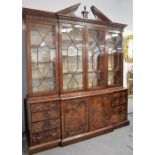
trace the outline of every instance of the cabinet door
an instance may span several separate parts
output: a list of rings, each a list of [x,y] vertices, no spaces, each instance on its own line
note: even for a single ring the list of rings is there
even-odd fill
[[[100,89],[106,87],[107,80],[106,79],[106,61],[105,44],[105,30],[103,29],[88,29],[87,34],[87,40],[88,44],[87,49],[87,58],[88,62],[87,73],[87,85],[88,89],[95,89],[99,88]]]
[[[110,101],[111,103],[110,98],[110,96],[108,95],[100,95],[102,96],[97,96],[91,97],[89,101],[91,102],[90,107],[90,130],[95,130],[106,127],[109,125],[110,125],[110,118],[111,118],[110,114],[111,106]]]
[[[67,24],[62,24],[61,27],[61,41],[60,39],[61,45],[61,76],[60,76],[62,84],[61,85],[61,90],[64,91],[76,91],[84,89],[84,81],[83,56],[84,45],[83,40],[84,31],[84,27],[79,25]]]
[[[56,80],[58,76],[57,73],[57,58],[56,35],[56,26],[55,24],[38,21],[34,20],[36,21],[30,20],[32,21],[27,20],[27,35],[28,41],[27,39],[28,51],[28,66],[29,72],[28,70],[29,78],[29,93],[34,95],[35,94],[44,93],[48,93],[56,91],[56,85],[58,88],[58,80]]]
[[[107,42],[108,58],[108,85],[111,86],[118,85],[122,85],[123,83],[123,61],[122,44],[122,35],[120,31],[109,31],[109,33],[107,37]]]
[[[62,136],[63,138],[72,136],[80,134],[88,131],[88,103],[87,98],[82,98],[80,99],[72,99],[64,101],[62,101]]]

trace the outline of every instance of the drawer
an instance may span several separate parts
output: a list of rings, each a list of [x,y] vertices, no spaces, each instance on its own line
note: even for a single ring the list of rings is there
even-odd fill
[[[117,106],[127,104],[127,91],[125,90],[117,92],[116,92],[112,94],[111,105],[113,106]]]
[[[31,105],[31,112],[38,112],[48,110],[56,109],[60,107],[60,105],[59,101],[51,101],[51,102],[37,103]]]
[[[49,120],[38,122],[32,123],[31,126],[32,133],[35,133],[48,130],[55,128],[59,128],[60,126],[60,119],[51,119],[53,120]]]
[[[125,98],[119,98],[117,99],[112,99],[111,103],[113,107],[114,106],[117,106],[127,104],[127,99]]]
[[[115,123],[126,120],[127,118],[127,105],[119,105],[121,106],[112,107],[112,113],[111,122],[114,123]]]
[[[55,110],[48,111],[36,112],[31,114],[31,118],[32,122],[34,122],[46,120],[51,119],[60,118],[60,109],[53,109]]]
[[[51,129],[53,130],[43,132],[37,133],[32,134],[32,145],[34,145],[46,142],[57,139],[61,138],[60,137],[60,128],[56,128],[58,129]]]
[[[121,96],[121,92],[115,92],[112,94],[112,98],[120,98]]]
[[[112,113],[115,114],[123,113],[127,112],[127,106],[125,105],[120,105],[122,106],[117,106],[112,108]]]
[[[126,98],[127,96],[127,90],[120,90],[122,91],[115,92],[112,94],[112,98]]]

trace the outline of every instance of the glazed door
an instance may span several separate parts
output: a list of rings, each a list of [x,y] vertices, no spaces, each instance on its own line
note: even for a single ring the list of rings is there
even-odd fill
[[[28,37],[27,44],[28,49],[27,56],[28,54],[28,59],[29,85],[29,94],[34,95],[56,93],[56,90],[57,92],[59,88],[58,77],[58,62],[57,57],[58,59],[57,50],[57,45],[56,24],[43,21],[39,20],[40,21],[34,20],[29,20],[27,17],[27,33]]]
[[[61,24],[60,28],[61,32],[61,36],[60,43],[61,43],[60,50],[60,59],[61,69],[60,73],[61,83],[61,91],[64,92],[71,92],[80,91],[85,89],[84,72],[84,65],[83,61],[84,57],[84,39],[83,41],[84,31],[85,27],[84,26],[69,24]]]
[[[86,77],[87,89],[101,89],[106,87],[107,79],[107,66],[105,46],[105,35],[106,31],[103,29],[97,29],[93,28],[91,29],[87,29],[87,66],[87,75]]]
[[[123,61],[122,44],[122,35],[120,31],[118,31],[110,30],[107,37],[107,43],[108,59],[108,86],[116,86],[123,85]]]

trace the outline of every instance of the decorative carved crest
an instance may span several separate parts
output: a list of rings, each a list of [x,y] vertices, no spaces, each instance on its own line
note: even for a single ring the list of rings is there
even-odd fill
[[[94,6],[90,6],[92,7],[90,8],[95,17],[97,17],[103,21],[109,22],[113,22],[99,10]]]
[[[79,4],[76,4],[67,8],[64,9],[57,12],[57,14],[69,15],[70,16],[75,16],[75,11],[77,10],[81,3],[77,3]]]
[[[90,13],[86,10],[86,6],[85,6],[83,11],[81,12],[83,17],[84,18],[79,17],[75,15],[75,11],[79,8],[80,4],[79,2],[78,4],[76,4],[64,9],[57,12],[52,12],[37,10],[25,8],[23,8],[23,15],[29,15],[33,16],[30,18],[39,18],[39,19],[47,17],[47,19],[45,20],[49,21],[52,19],[50,18],[57,19],[65,19],[70,20],[75,19],[73,20],[78,21],[82,22],[82,21],[95,24],[104,24],[110,26],[118,27],[119,28],[123,28],[127,26],[126,24],[117,23],[113,22],[105,15],[93,5],[90,8],[95,17],[95,20],[91,19],[88,19],[88,13]]]
[[[58,14],[70,16],[76,16],[75,13],[75,12],[79,7],[81,3],[77,3],[79,4],[74,5],[59,11],[56,13]],[[101,20],[104,21],[108,22],[112,22],[110,19],[99,10],[94,6],[90,6],[92,7],[90,8],[95,17],[96,17]],[[88,11],[86,11],[86,6],[84,6],[84,11],[82,11],[83,18],[86,18],[87,20],[88,16]]]

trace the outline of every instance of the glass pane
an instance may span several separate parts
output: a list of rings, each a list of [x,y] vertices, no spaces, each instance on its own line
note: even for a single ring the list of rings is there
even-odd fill
[[[108,85],[121,84],[121,64],[123,60],[122,59],[122,36],[121,32],[117,31],[110,31],[107,37],[108,53]]]
[[[50,91],[55,89],[55,83],[56,71],[55,73],[56,67],[56,59],[55,51],[56,53],[55,45],[55,41],[54,43],[55,37],[55,27],[51,25],[47,25],[31,23],[30,26],[30,38],[31,52],[32,72],[32,92],[35,93]]]
[[[63,75],[63,89],[66,90],[73,90],[82,89],[83,87],[83,76],[81,72],[81,74],[77,73],[73,75],[74,74],[67,74],[69,73]]]
[[[91,29],[92,30],[88,30],[88,86],[89,88],[101,86],[105,86],[106,84],[104,64],[105,52],[105,32],[103,31]]]
[[[33,46],[38,45],[39,46],[42,41],[42,39],[40,35],[37,31],[31,31],[30,35],[31,41],[31,45],[35,45]]]
[[[83,27],[82,27],[78,25],[67,25],[63,24],[61,28],[62,36],[62,57],[63,63],[62,61],[63,75],[63,90],[75,90],[82,89],[83,87],[83,65],[82,58],[83,52],[82,50],[83,46],[82,35],[83,31]]]
[[[40,46],[38,49],[38,61],[41,62],[49,62],[50,60],[50,54],[49,49],[46,45],[46,43],[44,46]]]

